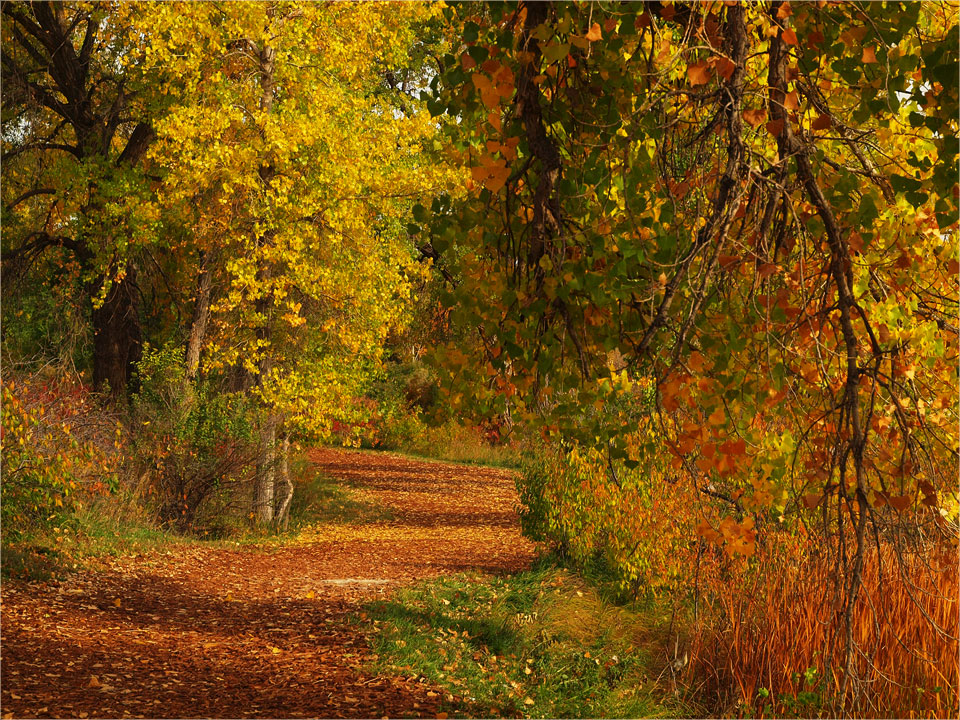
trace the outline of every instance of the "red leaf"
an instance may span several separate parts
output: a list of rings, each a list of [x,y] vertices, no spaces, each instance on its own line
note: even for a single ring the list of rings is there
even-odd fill
[[[814,120],[811,126],[813,130],[823,130],[827,129],[831,127],[833,123],[831,117],[828,115],[821,115]]]

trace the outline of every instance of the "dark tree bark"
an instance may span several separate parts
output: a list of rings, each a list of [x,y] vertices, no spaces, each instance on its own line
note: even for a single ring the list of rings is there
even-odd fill
[[[134,366],[142,357],[142,336],[134,270],[128,267],[125,277],[117,282],[113,282],[102,305],[94,308],[92,315],[94,334],[93,365],[93,385],[99,391],[107,391],[114,400],[122,399],[131,388]]]

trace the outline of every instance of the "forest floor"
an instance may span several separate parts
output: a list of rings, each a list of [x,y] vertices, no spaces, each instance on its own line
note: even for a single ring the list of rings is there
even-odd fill
[[[534,546],[522,538],[514,509],[516,496],[511,476],[505,471],[428,462],[392,455],[321,449],[309,454],[318,471],[349,484],[352,497],[390,511],[371,521],[323,523],[307,529],[293,543],[235,546],[190,545],[108,560],[58,581],[2,583],[2,717],[372,717],[393,716],[444,717],[457,701],[418,677],[377,677],[368,670],[375,658],[357,621],[364,605],[420,580],[467,571],[506,573],[525,568],[534,557]]]

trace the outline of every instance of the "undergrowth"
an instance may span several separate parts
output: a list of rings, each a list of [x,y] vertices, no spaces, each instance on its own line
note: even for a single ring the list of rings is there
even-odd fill
[[[197,526],[191,533],[177,532],[163,526],[142,500],[128,493],[118,491],[88,496],[62,508],[45,523],[5,537],[0,558],[0,570],[5,578],[43,581],[62,577],[89,565],[97,559],[157,551],[198,544],[216,546],[225,544],[242,547],[295,542],[301,530],[312,525],[327,523],[365,523],[391,519],[390,511],[359,499],[343,483],[320,473],[308,462],[300,459],[291,467],[295,490],[288,530],[279,533],[273,529],[262,530],[249,525],[242,516],[218,516],[215,523]]]
[[[48,580],[62,577],[86,566],[94,559],[140,553],[197,543],[199,539],[174,533],[163,529],[133,503],[117,496],[105,496],[78,503],[67,513],[60,514],[56,522],[23,534],[15,540],[4,543],[0,565],[4,577],[26,580]]]
[[[446,691],[444,699],[452,714],[494,717],[652,717],[697,715],[697,708],[678,696],[667,659],[669,617],[662,615],[653,603],[619,606],[606,599],[601,591],[546,558],[529,570],[505,577],[462,575],[445,577],[397,592],[391,599],[368,604],[365,613],[376,658],[374,672],[423,678]]]
[[[358,499],[343,482],[318,472],[310,463],[304,460],[298,460],[292,470],[295,480],[295,490],[291,506],[290,532],[295,533],[308,526],[320,523],[368,523],[393,519],[389,509]]]

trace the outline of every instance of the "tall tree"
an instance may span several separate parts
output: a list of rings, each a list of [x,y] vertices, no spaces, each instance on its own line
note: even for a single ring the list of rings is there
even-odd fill
[[[141,354],[142,334],[138,303],[136,246],[152,241],[156,227],[155,206],[149,202],[149,188],[141,164],[154,135],[147,108],[147,89],[132,80],[127,68],[137,60],[136,42],[123,15],[107,6],[87,3],[4,2],[2,11],[3,147],[4,181],[2,195],[5,267],[23,269],[52,247],[64,249],[79,267],[82,290],[90,306],[93,335],[93,381],[96,389],[108,388],[116,399],[126,394],[133,366]]]
[[[274,455],[290,432],[324,437],[335,418],[358,413],[353,402],[382,353],[382,343],[389,329],[403,323],[411,276],[419,273],[402,219],[411,203],[444,184],[446,172],[423,162],[418,155],[437,130],[421,103],[401,93],[397,77],[417,42],[417,26],[436,12],[421,4],[398,5],[267,3],[252,5],[168,4],[144,17],[151,71],[167,75],[177,98],[157,126],[158,138],[153,154],[166,179],[158,192],[165,214],[181,225],[197,265],[197,308],[187,350],[188,371],[195,367],[203,347],[206,368],[241,366],[261,406],[261,445],[253,509],[260,523],[271,522],[276,506],[274,469],[285,464]]]

